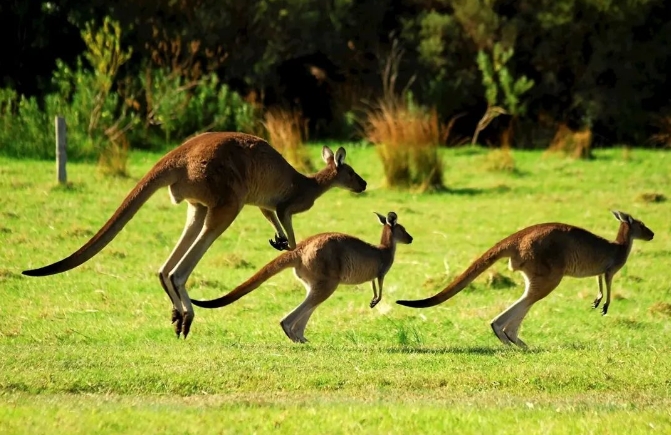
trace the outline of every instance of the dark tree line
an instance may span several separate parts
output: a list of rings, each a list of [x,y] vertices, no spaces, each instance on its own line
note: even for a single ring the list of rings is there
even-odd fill
[[[132,59],[124,65],[119,77],[140,75],[147,66],[166,68],[176,74],[193,79],[210,71],[242,95],[265,105],[297,106],[310,121],[311,133],[315,136],[340,137],[348,133],[342,128],[343,115],[382,96],[381,72],[395,39],[403,52],[397,71],[396,90],[408,87],[417,103],[436,107],[444,120],[465,113],[455,124],[456,131],[470,135],[487,107],[487,89],[477,62],[478,52],[494,53],[496,46],[513,50],[504,72],[513,78],[525,77],[534,82],[523,98],[525,110],[515,117],[516,146],[530,146],[561,125],[574,129],[589,128],[602,144],[625,143],[643,145],[658,130],[660,117],[671,116],[671,92],[666,84],[671,60],[671,2],[660,0],[322,0],[64,0],[48,2],[35,0],[5,0],[0,3],[0,36],[3,40],[0,67],[0,87],[11,88],[24,95],[39,97],[49,92],[57,58],[71,64],[85,49],[80,33],[87,22],[101,23],[107,15],[121,24],[123,45],[133,49]],[[513,118],[502,116],[492,124],[491,135],[506,128]]]

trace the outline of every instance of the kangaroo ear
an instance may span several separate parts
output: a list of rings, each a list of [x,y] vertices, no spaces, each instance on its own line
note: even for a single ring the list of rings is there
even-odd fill
[[[386,220],[386,221],[389,225],[393,227],[397,222],[397,214],[394,212],[392,211],[388,213]]]
[[[324,161],[324,162],[328,163],[330,159],[334,159],[334,155],[332,151],[329,147],[325,146],[324,146],[322,150],[322,157]]]
[[[633,224],[634,219],[628,214],[626,213],[614,210],[615,211],[611,211],[618,221],[625,223]]]
[[[346,156],[346,152],[344,148],[340,147],[336,152],[335,157],[335,161],[336,167],[337,167],[343,164]]]
[[[373,213],[377,215],[379,221],[382,225],[386,225],[387,221],[385,217],[379,213],[375,212]]]

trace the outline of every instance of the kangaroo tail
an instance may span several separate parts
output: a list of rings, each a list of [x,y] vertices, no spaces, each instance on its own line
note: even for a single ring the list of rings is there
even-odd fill
[[[244,283],[223,296],[216,299],[203,301],[191,299],[192,304],[204,308],[219,308],[230,304],[256,289],[263,283],[275,275],[287,268],[297,266],[300,261],[298,251],[289,251],[280,255],[266,265]]]
[[[449,284],[445,289],[433,296],[422,300],[397,300],[396,303],[405,306],[416,308],[423,308],[435,306],[453,297],[467,286],[494,263],[501,258],[509,257],[511,254],[511,248],[501,241],[491,248],[471,264],[467,270]]]
[[[132,218],[145,202],[159,189],[175,182],[178,175],[174,169],[167,169],[157,164],[143,177],[127,196],[112,216],[92,238],[78,250],[67,258],[41,268],[23,271],[24,276],[46,276],[61,273],[72,269],[84,263],[101,251],[104,247],[112,241],[122,229]]]

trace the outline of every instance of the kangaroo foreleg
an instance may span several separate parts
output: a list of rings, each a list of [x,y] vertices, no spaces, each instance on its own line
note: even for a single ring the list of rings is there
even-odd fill
[[[606,287],[606,301],[603,306],[602,311],[602,316],[607,314],[611,299],[611,287],[612,281],[615,271],[607,270],[604,275]]]
[[[262,213],[267,220],[272,224],[275,229],[276,233],[274,239],[269,240],[270,245],[274,248],[281,251],[284,250],[288,250],[288,240],[276,213],[274,211],[262,208],[260,208]]]
[[[598,288],[598,292],[596,297],[594,301],[593,300],[592,308],[597,308],[599,305],[603,297],[603,275],[599,275],[597,276]]]
[[[287,237],[288,247],[289,248],[285,250],[292,250],[296,248],[296,244],[293,226],[292,219],[292,215],[289,210],[284,207],[278,207],[277,212],[277,216],[281,224],[285,231]]]
[[[377,290],[376,292],[375,280],[372,281],[374,296],[370,303],[370,308],[374,308],[381,300],[382,296],[383,282],[384,278],[385,277],[381,276],[377,278],[378,286],[377,285]]]

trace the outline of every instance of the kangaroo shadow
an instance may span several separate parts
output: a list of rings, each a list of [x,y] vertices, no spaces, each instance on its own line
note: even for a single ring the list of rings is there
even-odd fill
[[[501,346],[486,347],[484,346],[462,347],[452,347],[430,348],[424,347],[400,346],[398,347],[391,347],[386,349],[386,352],[392,354],[435,354],[439,355],[446,354],[490,355],[493,355],[516,351],[527,353],[537,353],[542,352],[542,349],[532,348],[505,347]]]
[[[436,194],[456,195],[465,196],[473,196],[491,193],[505,193],[511,191],[512,189],[510,186],[504,185],[495,186],[486,188],[472,187],[461,187],[459,188],[445,187],[441,189],[432,191],[431,193]]]

